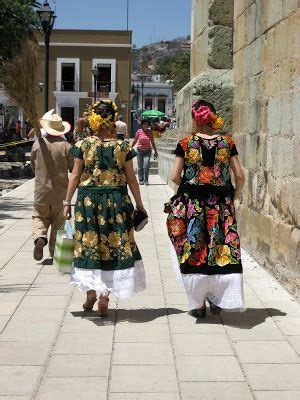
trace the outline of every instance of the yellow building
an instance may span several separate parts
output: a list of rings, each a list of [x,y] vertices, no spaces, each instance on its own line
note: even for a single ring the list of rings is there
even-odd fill
[[[97,81],[97,99],[108,98],[115,101],[126,122],[130,122],[130,90],[132,35],[131,31],[111,30],[107,31],[101,30],[72,30],[56,29],[52,31],[50,45],[49,76],[49,109],[55,108],[58,113],[73,126],[76,118],[81,116],[87,105],[92,103],[94,95],[94,80],[92,72],[92,67],[97,66],[99,77]],[[44,40],[41,34],[37,36],[40,47],[40,60],[38,74],[38,81],[40,88],[40,92],[37,97],[37,110],[39,115],[44,114],[44,63],[45,55]]]

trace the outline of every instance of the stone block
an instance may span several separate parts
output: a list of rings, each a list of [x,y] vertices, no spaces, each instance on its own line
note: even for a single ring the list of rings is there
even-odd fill
[[[250,77],[250,76],[252,73],[252,46],[248,46],[246,47],[245,47],[242,54],[242,77],[245,78]]]
[[[182,400],[220,400],[218,399],[227,400],[252,400],[253,398],[249,388],[246,382],[215,382],[181,382],[181,396]]]
[[[268,363],[272,364],[273,363],[289,363],[294,364],[299,362],[299,359],[296,353],[291,347],[288,342],[282,341],[241,341],[234,344],[234,347],[237,353],[238,358],[242,364],[247,363],[245,364],[254,363],[252,364]]]
[[[281,98],[282,97],[278,96],[277,97],[270,99],[268,103],[267,118],[267,129],[270,136],[278,135],[281,129]]]
[[[244,371],[253,390],[275,390],[279,391],[284,390],[300,390],[300,374],[299,365],[293,364],[244,364]]]
[[[279,222],[277,226],[277,240],[276,245],[278,256],[282,256],[282,257],[286,264],[290,269],[295,269],[296,261],[296,256],[299,252],[297,248],[299,245],[299,231],[295,227],[296,232],[293,236],[294,240],[292,240],[293,226],[289,224],[283,222]],[[298,237],[296,236],[298,232]]]
[[[266,215],[261,213],[260,216],[258,230],[259,236],[261,241],[265,243],[269,246],[271,246],[273,239],[272,234],[273,230],[274,222],[273,218],[269,215]]]
[[[233,61],[232,58],[232,28],[219,25],[208,28],[208,65],[213,68],[220,69],[228,69],[232,68]]]
[[[245,44],[248,45],[254,41],[256,36],[256,25],[255,21],[256,11],[256,5],[255,1],[252,5],[245,10],[245,23],[246,27],[245,36]]]
[[[298,0],[284,0],[282,5],[283,7],[283,11],[282,9],[283,14],[283,18],[285,18],[289,16],[291,14],[297,11],[298,6],[297,1]]]
[[[263,69],[263,44],[264,38],[261,36],[254,41],[252,45],[252,74],[255,75],[259,74]]]
[[[264,0],[265,4],[266,22],[266,28],[269,28],[279,22],[282,18],[282,0]]]
[[[233,15],[234,1],[232,0],[214,0],[211,4],[209,10],[209,18],[210,22],[214,25],[220,25],[232,27],[233,25]]]
[[[292,104],[292,124],[293,134],[299,137],[300,117],[300,111],[299,113],[300,107],[300,91],[299,91],[292,93],[292,100],[291,98]],[[299,162],[299,157],[298,159],[298,164]],[[297,147],[298,149],[300,148],[298,147]]]
[[[255,25],[256,37],[259,37],[264,32],[265,28],[265,14],[264,1],[261,0],[256,2],[256,8]]]
[[[208,44],[208,34],[207,29],[193,41],[191,48],[191,76],[192,80],[195,77],[207,68],[207,64]]]
[[[233,46],[235,52],[241,49],[245,46],[245,28],[246,30],[245,21],[245,16],[246,15],[242,14],[234,21],[234,25]]]

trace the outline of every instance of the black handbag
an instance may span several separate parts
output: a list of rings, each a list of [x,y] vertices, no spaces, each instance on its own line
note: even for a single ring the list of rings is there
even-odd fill
[[[135,210],[134,212],[133,219],[133,223],[135,231],[137,232],[143,229],[148,222],[148,215],[144,212],[140,210]]]

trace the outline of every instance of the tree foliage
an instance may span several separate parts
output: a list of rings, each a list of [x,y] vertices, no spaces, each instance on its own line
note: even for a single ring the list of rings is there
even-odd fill
[[[161,57],[156,61],[155,72],[157,74],[163,75],[166,80],[172,80],[173,82],[174,91],[178,91],[189,82],[190,78],[190,54],[187,52],[184,53],[180,53],[175,55],[168,55]]]
[[[32,30],[35,28],[39,28],[39,21],[34,7],[39,7],[40,5],[39,1],[29,0],[0,0],[0,57],[5,60],[12,58],[20,52],[21,46],[27,38],[32,37]]]

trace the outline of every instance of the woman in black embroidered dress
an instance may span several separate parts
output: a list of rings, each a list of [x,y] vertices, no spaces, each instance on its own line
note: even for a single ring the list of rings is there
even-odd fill
[[[196,125],[196,132],[191,134],[180,140],[175,151],[176,157],[171,180],[179,186],[178,192],[165,206],[165,211],[168,215],[167,222],[168,232],[176,253],[175,262],[179,263],[182,279],[193,315],[197,317],[205,317],[206,311],[205,299],[207,299],[214,314],[220,313],[222,309],[233,311],[244,311],[242,272],[240,245],[235,214],[234,201],[240,197],[244,180],[244,176],[238,158],[238,154],[235,144],[230,137],[215,132],[223,126],[223,119],[217,114],[213,105],[203,100],[198,100],[192,106],[192,116]],[[234,175],[235,189],[230,181],[230,167]]]

